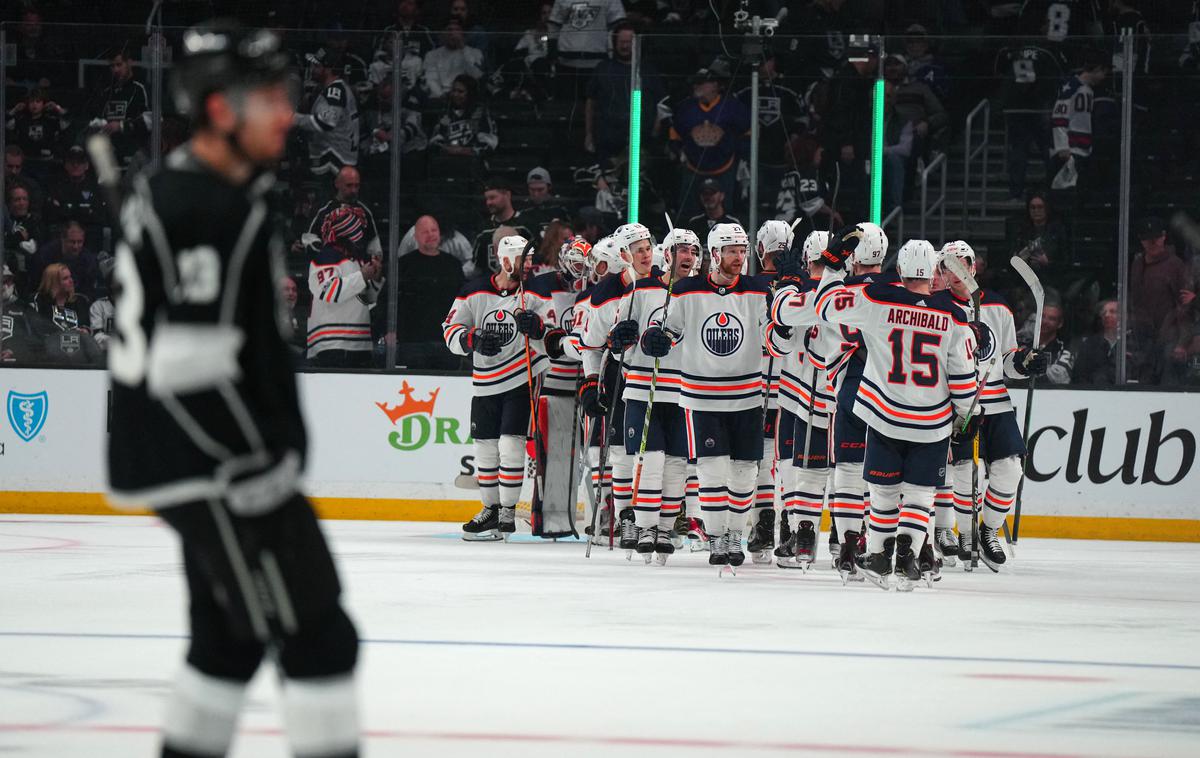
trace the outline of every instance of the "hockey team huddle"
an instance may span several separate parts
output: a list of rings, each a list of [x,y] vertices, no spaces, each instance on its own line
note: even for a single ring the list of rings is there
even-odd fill
[[[628,223],[593,245],[576,238],[563,244],[556,271],[529,277],[531,244],[518,235],[498,241],[498,272],[464,286],[443,323],[446,343],[454,353],[472,356],[474,393],[471,414],[477,480],[484,508],[462,528],[466,540],[497,540],[515,531],[516,511],[528,455],[537,463],[533,530],[543,536],[574,534],[577,451],[586,446],[592,486],[584,488],[590,513],[587,538],[662,563],[687,541],[725,572],[743,564],[747,550],[754,562],[807,570],[815,562],[822,510],[830,510],[829,558],[844,582],[865,580],[906,591],[939,578],[941,567],[982,561],[995,572],[1006,561],[1002,532],[1021,483],[1025,447],[1004,380],[1034,378],[1045,371],[1045,358],[1034,349],[1018,348],[1012,312],[1003,299],[974,285],[974,250],[959,240],[936,249],[927,240],[908,240],[897,253],[895,271],[882,271],[889,241],[879,225],[868,223],[810,235],[797,247],[789,224],[770,219],[758,230],[754,252],[740,224],[716,224],[703,243],[687,229],[672,229],[658,246],[644,224]],[[747,275],[750,254],[758,255],[760,274]]]

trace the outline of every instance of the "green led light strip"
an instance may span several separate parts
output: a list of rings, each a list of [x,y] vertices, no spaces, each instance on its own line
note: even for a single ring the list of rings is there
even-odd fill
[[[871,180],[870,219],[873,223],[880,224],[882,219],[882,185],[883,163],[884,97],[884,80],[880,78],[875,80],[873,95],[871,167],[870,176]]]
[[[629,178],[628,193],[628,223],[637,223],[639,214],[640,188],[640,156],[642,91],[634,88],[631,92],[630,107],[629,162],[628,174]]]

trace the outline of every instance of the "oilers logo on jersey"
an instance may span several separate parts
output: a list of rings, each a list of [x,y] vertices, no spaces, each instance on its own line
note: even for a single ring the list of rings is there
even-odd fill
[[[979,328],[981,333],[979,342],[980,344],[977,350],[980,363],[986,363],[990,361],[996,349],[996,338],[994,333],[987,323],[980,321]]]
[[[666,316],[666,308],[659,306],[652,310],[648,318],[647,326],[652,326],[663,327]]]
[[[497,334],[501,339],[501,347],[509,345],[516,336],[515,320],[512,314],[502,309],[498,309],[488,312],[483,320],[482,327],[483,331]]]
[[[703,344],[709,352],[719,357],[723,357],[731,355],[737,351],[741,345],[744,338],[744,329],[742,323],[735,315],[725,312],[718,312],[709,316],[703,324],[701,332]]]

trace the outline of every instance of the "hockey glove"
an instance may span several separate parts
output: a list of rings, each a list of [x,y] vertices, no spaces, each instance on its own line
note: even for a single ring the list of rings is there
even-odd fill
[[[660,327],[652,326],[641,336],[641,349],[645,355],[656,358],[665,357],[670,351],[673,346],[672,336],[666,331]]]
[[[1040,351],[1036,351],[1031,348],[1025,347],[1017,350],[1014,359],[1014,368],[1020,373],[1027,377],[1036,377],[1043,376],[1046,372],[1048,364],[1048,358],[1046,354]]]
[[[847,226],[831,234],[829,244],[826,250],[822,252],[821,259],[826,267],[836,270],[844,270],[847,262],[864,236],[863,231],[856,226]]]
[[[564,354],[562,346],[562,341],[566,336],[566,332],[561,329],[552,329],[544,331],[544,343],[548,356],[553,359],[561,358]]]
[[[977,433],[982,420],[982,415],[977,412],[964,422],[956,417],[953,423],[952,439],[951,440],[952,445],[960,445],[973,439]]]
[[[610,350],[614,353],[621,353],[638,342],[638,325],[635,320],[629,319],[616,324],[608,336],[607,343]]]
[[[533,339],[542,339],[546,332],[544,323],[538,314],[529,310],[518,310],[515,315],[516,328],[518,332]]]
[[[578,399],[581,408],[586,415],[593,418],[600,418],[606,410],[600,396],[598,378],[593,376],[584,379],[581,383],[578,392]]]
[[[460,336],[460,344],[466,353],[476,352],[488,357],[497,355],[501,349],[500,337],[495,333],[472,328]]]
[[[793,332],[793,327],[784,324],[774,323],[773,326],[774,331],[780,339],[785,341],[791,339]]]
[[[775,259],[778,285],[793,284],[799,287],[803,285],[805,274],[805,264],[802,251],[790,249],[777,255]]]
[[[991,354],[993,348],[992,335],[991,330],[976,322],[972,321],[967,324],[973,333],[976,346],[976,353],[981,356],[987,356]]]

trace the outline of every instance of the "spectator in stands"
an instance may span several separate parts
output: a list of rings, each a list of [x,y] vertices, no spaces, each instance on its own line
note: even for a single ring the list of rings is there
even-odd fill
[[[1066,263],[1068,244],[1066,227],[1053,216],[1045,193],[1033,192],[1027,197],[1025,213],[1008,219],[1006,223],[1006,232],[1008,247],[1013,255],[1025,251],[1023,256],[1036,271],[1053,264],[1062,265]]]
[[[549,27],[558,37],[556,82],[560,99],[576,101],[586,86],[590,75],[599,63],[606,58],[609,44],[609,29],[626,16],[622,0],[555,0],[549,19]]]
[[[420,22],[421,14],[421,0],[399,0],[396,5],[396,23],[389,25],[375,43],[377,60],[382,52],[389,61],[392,53],[392,34],[399,33],[401,50],[404,58],[411,56],[421,59],[435,47],[433,36],[429,28]]]
[[[429,141],[422,124],[423,92],[413,84],[406,83],[401,113],[401,130],[397,135],[392,128],[392,104],[393,88],[390,76],[377,86],[363,115],[364,132],[366,136],[366,155],[361,157],[361,161],[372,161],[371,165],[382,170],[390,159],[388,155],[394,140],[398,139],[402,155],[421,161]],[[402,170],[402,176],[411,177],[411,172]]]
[[[397,268],[397,323],[395,327],[397,343],[397,365],[415,369],[454,370],[460,367],[460,360],[447,349],[442,338],[441,325],[465,279],[459,260],[440,249],[441,237],[438,221],[427,215],[419,218],[414,226],[418,254],[403,256]]]
[[[884,62],[884,79],[896,87],[895,108],[902,121],[913,123],[915,142],[914,150],[916,155],[928,158],[932,146],[943,143],[949,119],[948,114],[935,93],[925,82],[909,78],[906,59],[899,55],[888,55]]]
[[[1093,123],[1092,114],[1096,88],[1107,78],[1110,64],[1098,51],[1089,51],[1079,72],[1069,77],[1060,87],[1051,117],[1051,191],[1064,195],[1065,202],[1055,203],[1062,208],[1073,208],[1079,202],[1082,189],[1087,192],[1093,144]]]
[[[41,12],[30,3],[11,4],[24,6],[19,22],[16,26],[15,45],[13,36],[8,39],[13,56],[8,65],[7,76],[9,83],[31,89],[36,87],[69,86],[75,71],[74,63],[61,45],[46,36]]]
[[[46,322],[50,333],[45,343],[46,357],[55,363],[92,364],[99,361],[100,351],[90,333],[90,300],[75,291],[72,273],[68,267],[58,262],[46,267],[42,273],[40,285],[33,304],[36,311]]]
[[[885,81],[885,96],[883,142],[883,210],[885,214],[903,202],[904,188],[915,160],[915,125],[910,121],[906,121],[896,109],[897,87],[893,82]]]
[[[572,227],[575,231],[577,236],[587,240],[590,244],[594,244],[600,240],[604,234],[604,222],[602,214],[596,209],[591,207],[580,208],[578,215],[572,223]]]
[[[287,336],[288,345],[293,355],[302,362],[305,358],[307,335],[307,309],[299,300],[299,291],[296,279],[291,276],[285,276],[280,281],[281,293],[287,316],[290,332]]]
[[[45,89],[37,88],[32,90],[25,100],[16,104],[8,113],[5,127],[10,143],[20,147],[29,158],[45,160],[54,158],[58,151],[61,135],[69,126],[66,116],[66,110],[50,99]]]
[[[438,226],[440,242],[437,248],[458,260],[466,278],[471,278],[476,274],[474,262],[472,256],[472,243],[460,231],[448,227],[434,219]],[[417,238],[418,225],[416,223],[406,231],[399,244],[399,257],[403,257],[416,251],[419,245]]]
[[[502,226],[508,226],[519,230],[515,232],[529,239],[529,234],[523,219],[513,206],[511,188],[503,178],[496,176],[487,180],[484,185],[483,200],[488,216],[488,227],[477,237],[473,247],[473,258],[477,272],[489,271],[492,263],[490,247],[494,230]]]
[[[559,199],[553,195],[551,177],[547,169],[540,167],[535,167],[527,173],[526,183],[528,204],[521,212],[521,218],[530,229],[538,234],[542,234],[553,221],[558,220],[565,222],[569,220],[570,215]]]
[[[536,254],[530,257],[534,264],[534,276],[557,270],[559,252],[564,242],[574,236],[572,228],[565,220],[555,219],[547,227],[542,235]]]
[[[928,86],[939,100],[945,100],[950,93],[950,80],[946,67],[934,56],[926,27],[915,22],[906,29],[905,50],[905,62],[909,80],[923,83]]]
[[[360,240],[350,243],[352,247],[351,251],[356,258],[380,257],[382,253],[381,241],[376,223],[370,208],[359,200],[362,185],[360,172],[353,166],[345,166],[338,171],[333,183],[335,194],[334,198],[317,210],[308,228],[308,233],[320,237],[325,223],[331,213],[340,208],[349,208],[362,219],[363,232]]]
[[[826,113],[822,120],[825,146],[829,157],[837,160],[843,180],[841,193],[846,196],[842,203],[843,208],[849,208],[852,216],[862,215],[866,208],[867,194],[865,190],[865,161],[869,156],[872,122],[862,114],[871,114],[873,82],[878,68],[878,48],[871,42],[866,46],[847,50],[848,60],[829,82]]]
[[[18,145],[8,145],[5,149],[5,186],[20,184],[28,191],[31,211],[40,217],[42,212],[44,201],[44,193],[41,183],[27,172],[25,151]]]
[[[802,238],[810,231],[837,229],[843,224],[842,217],[835,206],[837,190],[840,180],[838,163],[832,161],[827,167],[824,160],[824,149],[814,135],[805,135],[792,139],[787,147],[796,168],[786,173],[780,181],[776,202],[776,218],[791,223],[798,217],[805,219],[796,228],[796,234]]]
[[[1143,220],[1137,229],[1142,251],[1133,261],[1130,274],[1130,315],[1138,350],[1145,357],[1144,368],[1136,377],[1144,383],[1158,383],[1163,377],[1169,360],[1180,364],[1186,357],[1186,351],[1192,336],[1187,326],[1187,316],[1195,298],[1194,284],[1187,266],[1168,245],[1167,230],[1161,219],[1151,217]]]
[[[479,50],[482,55],[482,61],[481,66],[488,69],[490,60],[490,35],[483,25],[477,22],[473,16],[468,0],[451,0],[449,7],[449,17],[458,21],[464,33],[466,45]]]
[[[693,76],[693,95],[680,103],[672,113],[671,143],[684,157],[679,206],[681,216],[696,210],[695,185],[708,177],[718,182],[727,200],[732,203],[736,187],[737,163],[746,148],[750,124],[750,115],[744,104],[735,98],[724,96],[724,85],[730,78],[729,65],[720,58]]]
[[[510,100],[541,102],[550,96],[550,88],[554,71],[551,58],[551,44],[555,36],[550,29],[549,20],[554,2],[547,0],[539,5],[538,19],[534,26],[526,30],[515,46],[513,58],[505,65],[506,77]]]
[[[22,183],[6,184],[6,194],[7,212],[3,220],[4,225],[3,229],[6,260],[15,272],[18,290],[25,294],[37,284],[28,277],[33,259],[43,235],[41,220],[32,212],[29,191]]]
[[[1044,164],[1050,155],[1050,133],[1048,116],[1054,105],[1058,86],[1067,70],[1067,63],[1060,49],[1040,38],[1018,41],[999,50],[994,65],[994,74],[1004,80],[998,99],[1004,112],[1009,200],[1018,200],[1025,195],[1028,162],[1031,155]]]
[[[699,204],[702,211],[688,219],[687,227],[697,234],[703,246],[712,227],[722,223],[741,223],[739,219],[727,213],[725,203],[725,195],[722,184],[714,178],[708,178],[701,181],[698,190]]]
[[[1093,333],[1085,337],[1078,351],[1078,356],[1075,364],[1073,381],[1077,384],[1106,386],[1116,384],[1117,351],[1122,349],[1120,337],[1119,320],[1119,306],[1116,299],[1101,301],[1097,310],[1098,329]]]
[[[370,366],[373,352],[370,310],[378,298],[383,279],[382,262],[377,256],[365,260],[356,256],[355,250],[365,233],[365,218],[347,205],[333,210],[326,218],[321,235],[323,246],[310,262],[308,279],[309,289],[313,296],[307,339],[307,356],[314,365],[325,367],[359,368]]]
[[[1041,321],[1040,344],[1037,349],[1047,356],[1048,364],[1046,378],[1051,384],[1060,385],[1070,384],[1075,358],[1060,334],[1064,319],[1063,309],[1060,302],[1048,300],[1044,304]],[[1018,333],[1018,343],[1023,347],[1029,347],[1033,341],[1034,321],[1036,314],[1029,317]]]
[[[330,48],[323,47],[304,57],[310,68],[310,77],[317,85],[317,94],[309,113],[295,113],[295,125],[303,132],[308,144],[309,168],[312,174],[319,176],[337,173],[343,166],[357,166],[360,127],[357,100],[352,89],[342,77],[343,68],[341,55]]]
[[[95,177],[90,171],[90,163],[85,150],[78,146],[72,146],[67,150],[63,165],[63,173],[50,184],[46,206],[48,220],[52,223],[75,221],[87,227],[97,226],[108,222],[106,206]]]
[[[35,361],[43,352],[43,322],[36,312],[18,293],[15,275],[8,265],[4,265],[0,293],[2,304],[0,308],[0,363],[29,363]]]
[[[91,300],[95,295],[98,273],[98,261],[95,253],[85,248],[85,231],[78,222],[69,221],[61,228],[59,237],[41,246],[31,262],[30,281],[40,281],[42,272],[51,264],[62,264],[67,266],[71,272],[75,291]]]
[[[595,65],[587,85],[584,113],[584,149],[590,153],[595,153],[597,162],[606,169],[613,158],[627,153],[629,133],[631,65],[635,34],[633,27],[625,20],[614,25],[612,31],[612,54]],[[650,63],[642,61],[643,104],[657,103],[666,94],[660,78]],[[647,134],[652,125],[655,114],[652,108],[642,108],[643,134]]]
[[[90,119],[89,126],[110,135],[117,158],[126,166],[137,151],[145,147],[151,126],[151,115],[149,99],[145,87],[134,78],[133,60],[128,50],[122,47],[114,50],[108,58],[112,81],[94,102],[89,112]]]
[[[447,96],[460,76],[465,76],[477,81],[483,76],[483,54],[479,49],[466,45],[463,27],[458,19],[452,18],[447,21],[442,36],[441,45],[428,53],[424,60],[424,77],[427,90],[432,98],[441,98]]]
[[[478,82],[470,76],[464,74],[455,77],[446,100],[446,110],[437,123],[429,140],[431,150],[447,155],[478,159],[487,156],[497,148],[499,141],[495,124],[486,107],[479,102]]]
[[[762,186],[776,187],[785,173],[795,165],[789,151],[790,142],[809,131],[810,120],[807,100],[799,88],[801,84],[785,77],[779,69],[778,60],[774,52],[768,49],[759,67],[759,180]],[[746,86],[735,94],[749,112],[752,107],[752,87]]]

